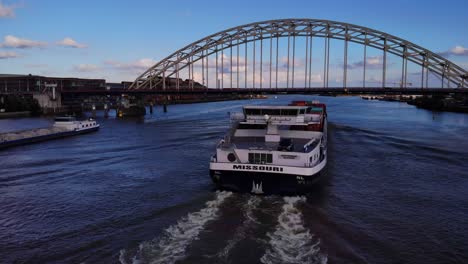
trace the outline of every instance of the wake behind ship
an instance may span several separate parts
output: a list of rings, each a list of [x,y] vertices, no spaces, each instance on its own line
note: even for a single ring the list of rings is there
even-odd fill
[[[320,177],[327,162],[327,122],[326,105],[317,102],[296,101],[287,106],[243,106],[243,113],[235,113],[231,114],[232,127],[224,139],[219,142],[216,148],[216,154],[212,156],[210,164],[210,175],[217,188],[241,192],[249,192],[257,194],[274,194],[307,193]]]

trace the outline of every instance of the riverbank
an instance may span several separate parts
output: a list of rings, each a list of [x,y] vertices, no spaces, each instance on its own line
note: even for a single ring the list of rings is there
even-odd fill
[[[29,111],[21,111],[17,112],[0,112],[0,119],[14,118],[27,117],[31,116],[31,112]]]
[[[183,104],[204,103],[213,102],[234,101],[238,100],[255,99],[266,99],[269,97],[265,95],[235,95],[237,96],[226,97],[226,96],[214,98],[207,98],[187,99],[179,99],[177,100],[167,101],[168,106],[169,105]],[[163,102],[157,102],[158,105],[162,105],[165,103]]]
[[[447,96],[424,96],[416,98],[412,100],[407,101],[408,104],[413,105],[419,108],[435,111],[457,112],[460,113],[468,113],[468,97],[460,95],[451,95]]]
[[[468,113],[468,96],[462,95],[449,95],[445,96],[439,95],[426,96],[416,95],[377,95],[373,96],[361,96],[362,99],[367,100],[374,100],[396,102],[404,102],[410,105],[414,105],[418,108],[434,111],[449,112]]]

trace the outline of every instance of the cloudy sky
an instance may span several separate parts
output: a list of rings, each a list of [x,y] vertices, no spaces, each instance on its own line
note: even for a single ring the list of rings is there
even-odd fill
[[[446,57],[466,69],[468,68],[468,0],[425,1],[407,0],[382,1],[372,0],[358,1],[338,0],[318,1],[313,0],[267,1],[206,1],[202,0],[192,1],[174,0],[170,1],[138,0],[131,1],[109,0],[96,1],[16,0],[0,0],[0,73],[23,74],[35,74],[53,76],[95,78],[104,78],[110,81],[120,82],[125,80],[132,81],[147,68],[178,49],[205,36],[232,27],[257,21],[285,18],[312,18],[333,20],[365,26],[392,34],[410,41]],[[351,48],[349,62],[351,70],[359,68],[363,62],[361,51]],[[379,53],[370,52],[367,59],[368,65],[379,64],[381,60]],[[322,77],[318,65],[312,75],[313,80],[319,82]],[[331,67],[340,67],[340,62],[331,57]],[[398,63],[389,59],[390,75],[392,74],[392,65]],[[357,78],[361,74],[350,72],[350,79]],[[394,80],[397,80],[398,69],[396,65]],[[373,78],[371,65],[369,78]],[[297,58],[297,64],[301,64],[301,58]],[[376,71],[375,78],[380,78]]]

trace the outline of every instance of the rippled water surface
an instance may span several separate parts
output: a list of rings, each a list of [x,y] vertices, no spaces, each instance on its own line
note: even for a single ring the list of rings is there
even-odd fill
[[[401,103],[391,102],[365,101],[357,97],[319,97],[299,95],[257,100],[170,106],[166,115],[159,107],[155,114],[142,120],[97,117],[102,129],[94,133],[0,151],[0,263],[235,263],[468,263],[468,115],[452,113],[434,113]],[[208,162],[216,144],[229,127],[228,112],[237,111],[245,104],[285,104],[292,100],[308,100],[317,99],[327,104],[329,116],[329,162],[327,166],[327,179],[310,195],[297,197],[259,196],[215,191],[209,177]],[[0,132],[48,126],[52,120],[26,118],[0,121]]]

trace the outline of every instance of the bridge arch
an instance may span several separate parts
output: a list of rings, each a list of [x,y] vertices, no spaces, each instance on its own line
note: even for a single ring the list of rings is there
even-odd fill
[[[247,43],[260,41],[262,46],[263,40],[276,40],[277,44],[279,38],[288,38],[288,79],[290,75],[289,70],[289,42],[290,38],[303,37],[312,45],[312,38],[319,37],[325,40],[324,46],[325,48],[323,78],[323,86],[328,87],[330,39],[344,40],[343,86],[346,87],[348,66],[348,42],[364,45],[364,78],[363,85],[366,86],[366,48],[371,47],[382,51],[382,87],[386,88],[387,60],[387,55],[392,54],[402,58],[401,87],[407,87],[408,70],[407,65],[408,61],[421,66],[421,88],[428,87],[428,77],[430,72],[441,79],[441,86],[468,88],[468,72],[449,60],[435,53],[404,39],[376,30],[352,24],[328,20],[310,19],[282,19],[257,22],[235,27],[207,36],[180,49],[163,59],[148,69],[133,82],[129,89],[166,89],[166,78],[172,77],[176,79],[176,89],[180,89],[179,78],[179,71],[188,68],[189,79],[193,80],[194,71],[193,65],[201,60],[203,69],[206,61],[206,72],[202,69],[202,83],[205,84],[205,76],[208,83],[208,57],[228,49],[232,51],[232,47],[243,45],[247,47]],[[311,75],[307,76],[307,65],[304,86],[310,86]],[[269,54],[270,58],[270,72],[272,68],[272,51],[270,46]],[[276,79],[278,78],[278,57],[276,57]],[[255,62],[254,60],[253,79],[253,85],[255,85]],[[292,66],[294,84],[294,54]],[[216,63],[216,74],[218,74],[218,57]],[[237,54],[237,67],[239,64],[239,54]],[[273,88],[270,73],[270,88]],[[309,64],[309,73],[313,65]],[[193,81],[187,88],[193,87]],[[308,59],[306,50],[306,65]],[[312,56],[310,47],[310,61]],[[276,88],[279,82],[276,80]],[[231,66],[233,65],[231,56]]]

